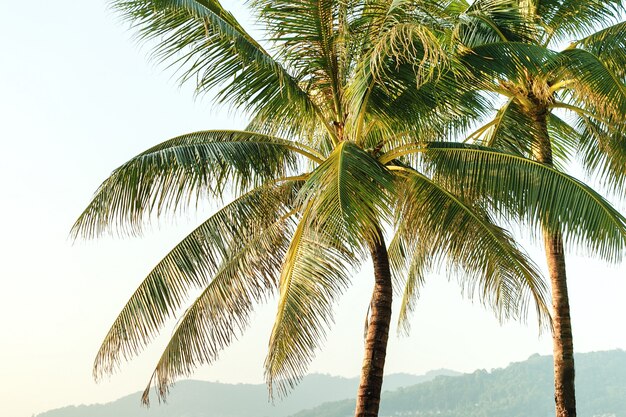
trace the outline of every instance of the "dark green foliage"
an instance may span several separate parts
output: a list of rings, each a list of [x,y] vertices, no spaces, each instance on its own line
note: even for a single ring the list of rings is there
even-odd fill
[[[552,357],[533,355],[527,361],[513,364],[506,368],[489,372],[482,370],[458,377],[439,377],[429,382],[382,394],[380,417],[400,416],[411,417],[549,417],[554,415]],[[626,416],[626,352],[620,350],[576,355],[578,413],[579,417]],[[298,413],[293,417],[350,417],[354,406],[353,399],[340,402],[329,403],[315,409]]]

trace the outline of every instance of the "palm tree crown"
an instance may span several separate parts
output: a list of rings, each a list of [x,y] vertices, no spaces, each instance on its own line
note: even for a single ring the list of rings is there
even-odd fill
[[[590,176],[599,178],[606,188],[621,195],[626,171],[626,72],[626,23],[622,21],[625,9],[623,1],[536,0],[532,1],[498,2],[488,0],[475,2],[460,19],[455,32],[465,49],[464,60],[474,71],[473,86],[502,98],[504,102],[492,119],[469,136],[467,140],[531,158],[547,166],[564,169],[571,159],[577,159]],[[574,379],[573,345],[566,280],[564,249],[565,244],[582,246],[590,252],[610,261],[621,260],[621,252],[602,236],[585,236],[561,223],[553,213],[547,213],[552,220],[543,217],[539,224],[544,239],[553,295],[554,343],[556,404],[558,417],[572,417],[576,415]],[[557,49],[564,40],[571,43],[563,49]]]
[[[199,131],[168,140],[132,158],[105,181],[72,229],[76,236],[95,237],[112,228],[138,234],[147,218],[178,210],[201,198],[234,198],[176,245],[143,281],[114,322],[95,359],[95,376],[111,372],[122,359],[136,355],[177,311],[187,306],[151,377],[162,396],[176,377],[189,374],[197,365],[214,362],[219,352],[246,328],[253,306],[278,292],[278,309],[265,364],[268,385],[282,394],[301,378],[332,321],[332,310],[356,268],[369,253],[374,263],[375,279],[357,415],[376,415],[391,313],[392,269],[396,279],[392,289],[402,293],[401,320],[404,326],[427,270],[447,263],[452,272],[464,272],[462,283],[503,318],[522,316],[532,299],[542,320],[546,315],[543,285],[535,269],[505,231],[491,220],[491,211],[515,210],[531,219],[534,213],[548,213],[585,237],[600,235],[618,249],[626,238],[626,222],[604,199],[581,183],[553,169],[517,156],[476,146],[438,142],[476,117],[482,105],[480,95],[455,88],[461,67],[448,50],[452,27],[445,18],[458,5],[438,6],[436,2],[370,1],[251,1],[251,6],[266,32],[266,43],[259,43],[215,0],[116,0],[113,5],[134,24],[141,38],[156,41],[155,57],[180,67],[182,80],[195,80],[199,92],[217,88],[217,101],[246,111],[252,121],[244,131]],[[188,304],[188,292],[199,287],[202,293]],[[554,197],[549,201],[537,195],[538,187]],[[388,247],[384,237],[392,230],[393,236]],[[490,205],[476,195],[490,195]],[[464,186],[478,194],[458,192]]]

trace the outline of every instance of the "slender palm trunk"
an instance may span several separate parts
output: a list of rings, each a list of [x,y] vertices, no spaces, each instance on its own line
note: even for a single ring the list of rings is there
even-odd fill
[[[562,236],[560,230],[549,230],[544,227],[543,234],[546,256],[552,291],[553,348],[556,417],[576,417],[575,374],[572,330],[571,325],[569,301],[567,286],[565,258]],[[537,161],[553,167],[552,151],[547,126],[547,111],[544,107],[532,115],[538,129],[533,151],[534,156]]]
[[[374,268],[375,283],[371,303],[370,321],[367,330],[365,345],[365,356],[363,362],[360,384],[357,395],[355,417],[374,417],[378,416],[383,377],[384,366],[391,318],[392,292],[392,283],[387,250],[381,233],[378,242],[369,244]]]

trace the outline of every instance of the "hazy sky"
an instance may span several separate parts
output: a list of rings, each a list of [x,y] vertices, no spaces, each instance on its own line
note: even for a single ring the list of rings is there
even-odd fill
[[[152,145],[179,134],[201,129],[243,128],[244,122],[212,108],[208,100],[193,101],[191,87],[178,88],[170,73],[147,61],[147,49],[138,48],[126,26],[99,1],[20,2],[0,0],[0,54],[0,137],[2,145],[0,169],[1,200],[0,209],[0,331],[0,413],[5,416],[24,417],[65,405],[109,401],[143,388],[162,345],[158,339],[152,347],[110,379],[96,385],[91,376],[92,361],[101,340],[116,315],[142,278],[173,244],[202,219],[202,214],[154,231],[141,239],[109,239],[73,244],[67,239],[70,227],[101,181],[125,160]],[[419,373],[443,367],[464,371],[501,367],[537,352],[544,354],[551,352],[550,337],[539,337],[534,323],[500,325],[483,308],[461,298],[456,285],[434,275],[429,281],[415,315],[411,338],[391,338],[387,371]],[[569,266],[576,351],[626,348],[626,334],[624,330],[626,281],[619,267],[609,268],[592,260],[570,257]],[[341,302],[335,326],[324,348],[311,366],[311,371],[351,376],[359,374],[362,350],[362,327],[369,299],[371,271],[367,268],[354,278],[355,286]],[[248,335],[224,353],[219,363],[196,373],[193,378],[234,382],[262,382],[262,365],[275,306],[272,302],[260,309]],[[532,251],[541,265],[541,251]],[[224,4],[236,13],[234,2]]]

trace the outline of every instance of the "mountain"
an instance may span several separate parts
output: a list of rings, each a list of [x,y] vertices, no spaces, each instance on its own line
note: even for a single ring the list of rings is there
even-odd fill
[[[65,407],[40,414],[37,417],[285,417],[304,409],[315,407],[326,402],[339,400],[355,396],[359,382],[357,378],[345,378],[326,375],[315,374],[306,376],[298,386],[282,401],[277,400],[274,405],[268,402],[267,387],[263,384],[227,384],[188,380],[179,382],[173,386],[165,404],[160,404],[154,399],[149,409],[141,406],[139,392],[106,404],[85,405]],[[393,374],[385,377],[384,390],[392,390],[425,382],[443,375],[451,376],[460,374],[447,370],[438,370],[419,376],[404,374]]]
[[[447,370],[434,371],[422,376],[399,374],[386,376],[379,417],[553,417],[552,361],[550,356],[533,355],[528,360],[489,372],[482,370],[463,375]],[[154,401],[150,409],[140,406],[140,394],[136,393],[107,404],[72,406],[46,412],[37,417],[303,417],[353,417],[354,401],[358,380],[317,374],[305,377],[299,386],[285,399],[273,405],[269,403],[265,384],[226,384],[188,380],[179,382],[172,389],[165,405]],[[576,354],[578,417],[626,417],[626,352],[621,350]]]
[[[440,376],[429,382],[383,394],[381,401],[380,417],[526,417],[550,417],[554,415],[552,357],[533,355],[526,361],[512,364],[505,368],[488,372],[483,370],[457,377]],[[576,383],[578,412],[578,417],[626,417],[626,351],[614,351],[577,354],[575,358],[577,377]],[[353,417],[355,400],[345,400],[339,402],[329,403],[313,409],[297,413],[292,417]]]

